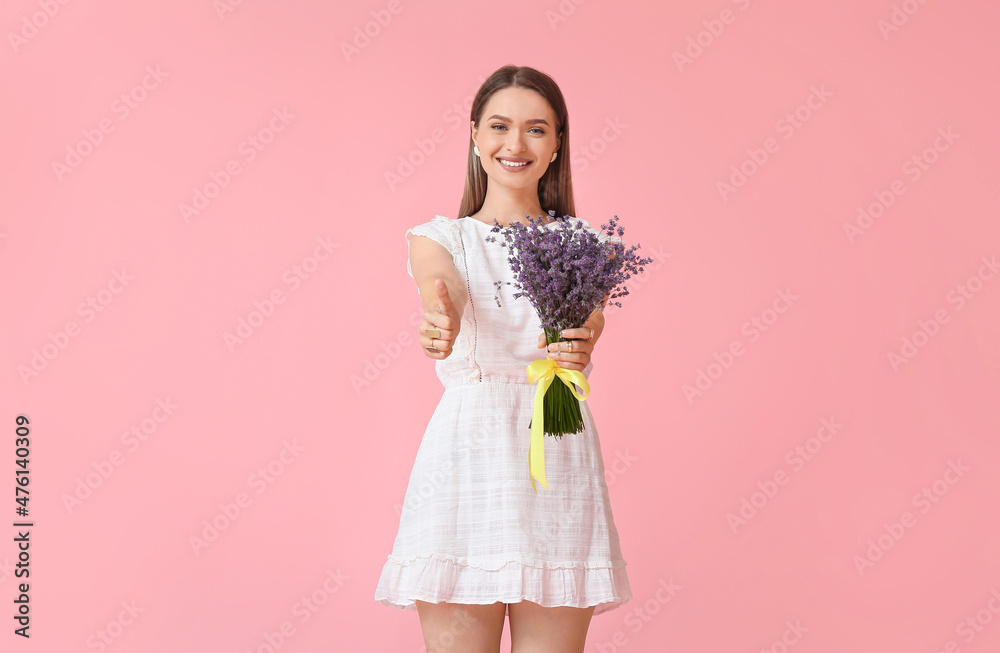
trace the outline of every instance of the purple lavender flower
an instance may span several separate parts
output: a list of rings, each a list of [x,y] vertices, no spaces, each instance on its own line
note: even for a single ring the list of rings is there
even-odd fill
[[[643,266],[652,262],[651,258],[637,257],[638,243],[628,248],[613,235],[624,236],[624,228],[617,225],[617,215],[600,227],[611,238],[602,243],[595,232],[583,228],[582,222],[573,223],[567,214],[560,218],[549,212],[558,224],[554,227],[546,226],[542,215],[536,220],[526,215],[530,224],[516,223],[503,227],[496,220],[487,241],[498,243],[510,251],[508,260],[515,278],[513,299],[526,296],[538,313],[543,329],[557,331],[581,326],[595,309],[604,310],[606,297],[611,300],[629,295],[625,281],[644,270]],[[499,295],[502,285],[512,282],[496,281],[496,302],[501,306]],[[611,304],[621,307],[621,302],[612,300]],[[493,234],[502,234],[503,241]]]

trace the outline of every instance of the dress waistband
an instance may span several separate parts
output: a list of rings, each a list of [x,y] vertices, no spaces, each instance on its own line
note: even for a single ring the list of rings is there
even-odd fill
[[[533,384],[528,381],[527,374],[522,379],[512,379],[507,377],[497,376],[488,376],[481,379],[474,379],[470,381],[451,381],[444,386],[445,390],[464,389],[479,386],[490,386],[524,388],[536,389],[537,384]]]
[[[514,386],[535,387],[529,383],[526,376],[524,379],[516,380],[505,377],[497,376],[487,376],[480,380],[466,381],[451,383],[445,386],[445,390],[454,389],[460,389],[485,385]]]

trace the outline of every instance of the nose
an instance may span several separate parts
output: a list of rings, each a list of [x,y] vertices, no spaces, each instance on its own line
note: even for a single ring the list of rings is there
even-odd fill
[[[508,133],[506,144],[507,148],[512,154],[516,154],[524,149],[524,141],[521,132],[517,130],[511,129]]]

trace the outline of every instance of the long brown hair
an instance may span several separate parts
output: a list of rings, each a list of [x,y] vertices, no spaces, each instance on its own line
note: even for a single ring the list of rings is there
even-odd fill
[[[559,154],[555,162],[551,162],[538,183],[538,198],[543,211],[555,211],[556,216],[570,215],[575,217],[575,210],[570,165],[570,148],[568,114],[563,96],[557,84],[547,75],[530,67],[507,65],[500,68],[484,81],[478,90],[471,108],[470,118],[479,129],[480,120],[489,100],[497,91],[510,87],[526,88],[537,92],[548,101],[556,116],[555,130],[560,137]],[[466,182],[462,200],[457,218],[472,215],[482,208],[486,195],[488,177],[473,150],[474,144],[470,130]]]

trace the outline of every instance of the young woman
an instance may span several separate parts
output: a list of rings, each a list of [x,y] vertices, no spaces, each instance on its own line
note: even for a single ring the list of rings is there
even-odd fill
[[[570,171],[568,114],[561,91],[550,77],[529,67],[503,66],[482,83],[472,106],[467,178],[458,220],[441,216],[405,231],[410,250],[407,268],[418,288],[426,314],[417,331],[426,356],[433,359],[444,391],[418,449],[401,512],[398,532],[374,596],[383,605],[417,611],[428,652],[498,653],[505,619],[509,614],[512,652],[582,653],[591,618],[632,598],[611,510],[597,430],[586,402],[581,402],[585,431],[544,440],[547,487],[532,488],[528,462],[529,428],[536,388],[527,381],[526,368],[547,347],[539,318],[527,298],[511,299],[511,286],[502,286],[498,307],[494,280],[513,281],[506,248],[486,240],[495,219],[504,226],[532,218],[575,215]],[[562,332],[570,341],[548,344],[547,353],[558,365],[590,375],[592,353],[604,327],[604,314],[596,309],[584,325]],[[574,216],[603,240],[607,235]]]

